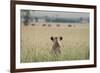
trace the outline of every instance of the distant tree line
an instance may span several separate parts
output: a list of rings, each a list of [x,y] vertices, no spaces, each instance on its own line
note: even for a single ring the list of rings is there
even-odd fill
[[[25,24],[23,25],[28,25],[31,21],[32,23],[34,19],[34,22],[39,22],[40,19],[41,21],[41,19],[45,21],[45,22],[49,22],[60,23],[81,23],[84,19],[82,17],[78,18],[69,18],[55,17],[51,17],[47,16],[39,17],[34,16],[34,18],[31,14],[30,16],[30,11],[28,10],[22,10],[22,13],[24,12],[24,16],[23,14],[21,15],[21,19],[23,19],[23,21],[21,21]],[[88,21],[86,22],[89,22],[89,18],[88,18],[84,20]]]
[[[80,23],[82,21],[79,19],[74,19],[62,18],[57,18],[53,19],[46,19],[46,22],[56,22],[59,23],[57,22],[66,23]]]

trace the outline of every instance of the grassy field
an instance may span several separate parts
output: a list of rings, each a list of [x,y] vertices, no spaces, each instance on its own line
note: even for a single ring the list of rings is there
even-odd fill
[[[65,25],[58,27],[52,25],[51,27],[45,26],[46,27],[40,26],[30,26],[32,25],[27,26],[21,25],[21,62],[25,63],[32,62],[39,62],[56,61],[60,61],[77,60],[84,60],[89,59],[89,28],[88,24],[85,24],[81,25],[77,24],[71,27],[67,27],[69,26]],[[52,41],[50,39],[51,36],[58,36],[56,37],[62,36],[63,38],[63,40],[61,42],[62,46],[61,44],[61,54],[60,54],[57,56],[54,55],[50,53],[52,46]]]

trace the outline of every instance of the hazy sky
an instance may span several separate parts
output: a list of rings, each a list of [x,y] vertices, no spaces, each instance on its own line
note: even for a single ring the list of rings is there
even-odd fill
[[[43,11],[35,10],[28,10],[30,11],[30,15],[34,17],[37,17],[35,16],[40,17],[47,16],[52,17],[56,17],[69,18],[78,18],[82,17],[85,18],[89,18],[89,13],[77,12],[72,12],[58,11],[45,11],[41,10]],[[22,17],[25,13],[25,11],[21,10],[22,12],[21,11]]]

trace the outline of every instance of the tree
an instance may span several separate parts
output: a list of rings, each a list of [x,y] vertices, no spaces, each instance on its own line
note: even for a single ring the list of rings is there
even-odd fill
[[[24,25],[28,25],[30,16],[30,12],[27,10],[25,15],[24,18]]]
[[[35,17],[35,22],[38,22],[38,17]]]

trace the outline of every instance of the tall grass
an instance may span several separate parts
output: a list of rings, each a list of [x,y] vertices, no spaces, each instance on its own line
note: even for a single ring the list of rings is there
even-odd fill
[[[22,33],[21,38],[21,62],[25,63],[28,62],[39,62],[56,61],[60,61],[77,60],[84,60],[89,59],[89,31],[88,25],[85,25],[85,28],[84,26],[80,26],[76,25],[76,27],[66,27],[68,26],[52,27],[54,26],[50,27],[34,26],[23,26],[22,24],[21,29],[21,35]],[[50,39],[51,36],[59,36],[57,37],[62,36],[63,38],[63,40],[61,42],[62,46],[61,47],[61,54],[57,55],[55,55],[51,53],[52,45],[52,41]]]

